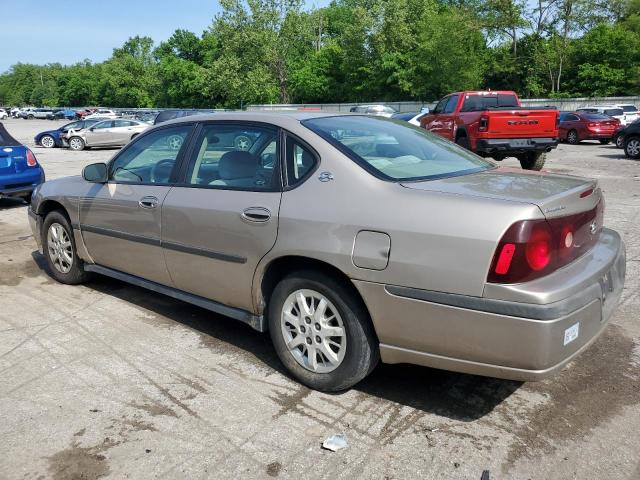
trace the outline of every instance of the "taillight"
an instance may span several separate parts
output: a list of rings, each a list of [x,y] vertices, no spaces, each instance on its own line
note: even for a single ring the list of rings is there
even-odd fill
[[[551,219],[527,220],[516,222],[505,232],[496,249],[487,280],[493,283],[519,283],[544,276],[571,262],[591,249],[597,240],[601,231],[604,206],[604,201],[602,198],[597,206],[588,211],[569,216]]]
[[[27,148],[26,151],[27,166],[32,167],[37,166],[37,160],[34,154],[31,150]]]
[[[480,117],[478,130],[482,132],[484,132],[488,130],[489,122],[489,117],[485,116],[481,116],[483,117]]]

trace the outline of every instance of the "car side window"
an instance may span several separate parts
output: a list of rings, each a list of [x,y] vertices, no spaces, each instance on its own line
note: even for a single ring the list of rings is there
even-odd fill
[[[569,115],[568,115],[566,120],[569,121],[578,121],[579,119],[579,117],[575,115],[571,114]]]
[[[129,183],[168,183],[174,166],[179,155],[185,145],[188,136],[192,129],[192,125],[182,125],[169,128],[165,128],[154,131],[135,140],[109,165],[109,179],[114,182]]]
[[[438,103],[434,109],[433,112],[435,114],[443,113],[444,108],[448,101],[450,97],[446,97],[441,100]]]
[[[300,142],[289,136],[286,141],[286,162],[287,182],[290,187],[300,183],[315,166],[318,161],[314,153]]]
[[[103,122],[97,123],[92,127],[95,129],[101,129],[112,128],[114,122],[112,121],[107,121]]]
[[[273,128],[241,123],[213,123],[204,125],[197,141],[187,170],[186,183],[191,185],[206,186],[213,188],[258,191],[274,191],[280,189],[279,164],[278,131]]]
[[[114,127],[129,127],[135,125],[133,122],[125,120],[114,120]]]
[[[454,112],[455,109],[458,101],[459,96],[457,95],[453,95],[451,96],[450,96],[445,107],[444,108],[443,113],[450,113]]]

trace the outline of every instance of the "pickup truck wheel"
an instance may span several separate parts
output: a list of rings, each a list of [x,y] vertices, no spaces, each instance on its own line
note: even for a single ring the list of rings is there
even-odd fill
[[[460,146],[468,150],[470,150],[470,143],[468,138],[466,135],[462,135],[457,138],[455,143]]]
[[[338,391],[346,389],[357,383],[370,373],[379,360],[379,350],[375,334],[367,312],[361,302],[344,284],[332,277],[315,271],[299,271],[286,276],[276,286],[269,302],[268,315],[270,334],[277,354],[289,373],[299,381],[311,388],[323,391]]]
[[[528,153],[521,155],[517,157],[520,162],[522,168],[526,170],[534,170],[538,171],[542,169],[544,165],[546,158],[546,152],[528,152]]]
[[[605,145],[609,144],[610,142],[611,144],[611,139],[601,139],[599,140],[600,144]]]
[[[567,142],[570,144],[575,145],[579,143],[580,143],[579,135],[578,134],[576,130],[570,130],[567,135]]]
[[[44,219],[42,233],[42,241],[44,254],[46,258],[47,269],[50,276],[61,283],[75,285],[83,282],[90,276],[83,268],[84,262],[78,257],[72,228],[66,216],[61,211],[55,210],[49,213]]]
[[[625,143],[624,148],[626,156],[632,159],[640,159],[640,137],[634,137],[625,139]]]
[[[75,151],[80,151],[84,149],[86,145],[85,144],[84,140],[80,137],[75,136],[73,137],[72,137],[68,140],[69,148]]]

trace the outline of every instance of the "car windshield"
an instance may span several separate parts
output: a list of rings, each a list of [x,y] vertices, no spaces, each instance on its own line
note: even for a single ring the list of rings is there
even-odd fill
[[[422,129],[403,122],[366,116],[338,116],[315,118],[303,121],[303,125],[315,132],[377,177],[394,181],[408,181],[447,177],[477,172],[492,168],[493,164],[462,148]]]

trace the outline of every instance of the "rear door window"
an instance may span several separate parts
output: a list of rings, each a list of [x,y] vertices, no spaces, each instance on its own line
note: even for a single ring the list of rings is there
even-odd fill
[[[194,153],[187,170],[186,183],[192,185],[223,189],[231,189],[253,191],[278,191],[281,185],[279,163],[278,130],[267,126],[260,126],[238,122],[239,123],[213,123],[204,125],[198,139],[195,143]]]

